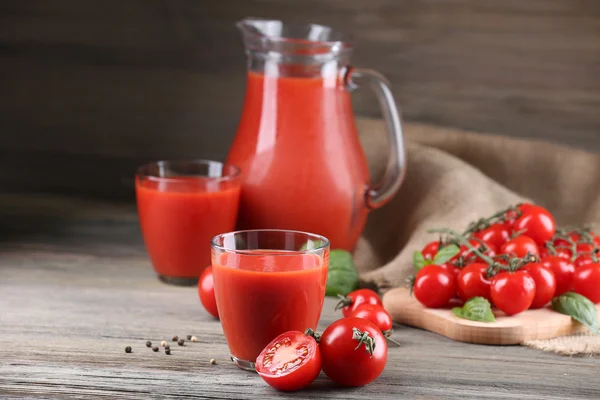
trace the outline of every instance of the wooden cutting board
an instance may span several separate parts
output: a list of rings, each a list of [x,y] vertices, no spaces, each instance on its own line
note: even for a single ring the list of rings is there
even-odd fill
[[[429,309],[420,304],[415,298],[410,296],[408,288],[397,288],[389,291],[383,296],[383,303],[395,322],[423,329],[440,334],[457,341],[481,344],[502,345],[520,344],[526,341],[552,338],[587,331],[585,327],[567,316],[554,311],[549,307],[536,310],[529,310],[513,316],[506,316],[501,311],[495,310],[496,322],[488,323],[472,321],[456,317],[449,309]],[[600,312],[600,305],[595,306]]]

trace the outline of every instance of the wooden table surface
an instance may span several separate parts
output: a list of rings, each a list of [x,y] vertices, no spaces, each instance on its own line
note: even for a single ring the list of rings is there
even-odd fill
[[[320,398],[359,399],[408,398],[433,399],[440,398],[597,399],[600,392],[600,360],[596,358],[563,357],[517,346],[497,347],[458,343],[432,333],[401,326],[395,327],[394,337],[402,347],[390,348],[387,368],[375,382],[363,388],[349,389],[337,387],[321,375],[310,389],[290,394],[278,393],[265,384],[256,374],[240,370],[229,361],[227,348],[219,322],[211,318],[200,306],[195,289],[168,286],[157,281],[146,257],[137,224],[135,209],[131,206],[104,204],[81,200],[41,196],[3,195],[0,199],[0,360],[0,398],[184,399],[255,398]],[[157,344],[176,335],[183,336],[196,335],[200,341],[180,347],[171,343],[172,355],[153,352],[144,346],[147,339]],[[334,300],[326,299],[320,330],[340,316],[332,311]],[[126,345],[133,346],[133,354],[123,352]],[[209,364],[211,358],[216,359],[217,365]]]

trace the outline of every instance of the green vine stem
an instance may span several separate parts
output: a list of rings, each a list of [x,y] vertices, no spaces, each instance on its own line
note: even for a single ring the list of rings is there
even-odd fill
[[[353,334],[352,338],[358,341],[358,343],[354,350],[357,350],[360,346],[364,344],[366,352],[372,357],[374,351],[376,346],[376,343],[374,338],[370,336],[370,334],[368,331],[362,332],[357,328],[353,326]]]
[[[516,214],[517,219],[521,214],[519,207],[522,203],[520,203],[500,211],[487,218],[481,218],[475,221],[470,223],[467,228],[463,233],[463,236],[468,236],[475,232],[488,228],[491,225],[498,222],[506,222],[506,214],[512,211]]]

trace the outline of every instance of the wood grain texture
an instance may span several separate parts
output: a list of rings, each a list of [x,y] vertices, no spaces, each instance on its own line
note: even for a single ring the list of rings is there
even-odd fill
[[[507,316],[500,311],[494,309],[496,321],[492,323],[480,322],[457,318],[450,309],[429,309],[421,305],[415,298],[410,296],[408,288],[397,288],[386,292],[383,298],[384,305],[396,322],[406,325],[428,330],[458,341],[469,343],[497,345],[506,345],[521,344],[527,341],[547,339],[579,333],[587,331],[584,326],[574,321],[568,316],[555,312],[549,307],[536,310],[529,310],[513,316]],[[595,307],[600,311],[600,304]]]
[[[257,376],[240,370],[227,360],[227,348],[219,323],[201,309],[195,289],[167,286],[155,278],[142,246],[134,210],[130,207],[69,198],[4,195],[0,197],[3,236],[0,241],[0,358],[0,399],[59,399],[208,399],[291,398],[322,399],[457,398],[480,399],[595,399],[599,389],[600,361],[596,358],[562,357],[518,346],[489,346],[460,343],[429,332],[396,325],[394,337],[402,346],[389,349],[388,364],[381,377],[366,387],[355,389],[338,388],[321,375],[310,389],[292,394],[276,393]],[[197,335],[199,343],[187,343],[183,348],[171,345],[174,354],[155,353],[143,345],[147,339],[157,343],[174,335]],[[327,298],[319,329],[341,316],[333,311],[334,301]],[[133,354],[123,352],[126,345],[133,346]],[[217,365],[209,364],[211,358],[217,359]]]
[[[198,0],[93,0],[83,1],[4,0],[0,5],[0,156],[0,184],[6,187],[130,199],[132,194],[127,184],[137,163],[156,158],[193,157],[224,159],[236,129],[243,99],[245,63],[241,41],[233,23],[246,15],[325,23],[354,35],[357,48],[354,61],[357,66],[376,68],[389,78],[405,119],[523,137],[536,137],[600,151],[600,3],[595,0],[441,0],[369,0],[286,0]],[[357,114],[378,115],[375,97],[362,92],[354,97]]]

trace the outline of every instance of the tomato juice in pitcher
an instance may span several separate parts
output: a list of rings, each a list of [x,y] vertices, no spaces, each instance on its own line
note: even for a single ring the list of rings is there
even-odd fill
[[[405,161],[400,120],[389,86],[378,73],[348,66],[352,47],[330,28],[321,25],[291,26],[278,21],[248,18],[237,24],[243,34],[248,62],[247,84],[244,105],[237,133],[226,161],[242,169],[242,185],[238,229],[291,229],[319,234],[329,238],[332,247],[352,251],[365,224],[368,211],[385,203],[397,192],[403,178]],[[350,91],[363,85],[371,87],[377,94],[387,123],[390,142],[390,153],[388,167],[382,182],[375,186],[370,186],[368,168],[355,125]]]

